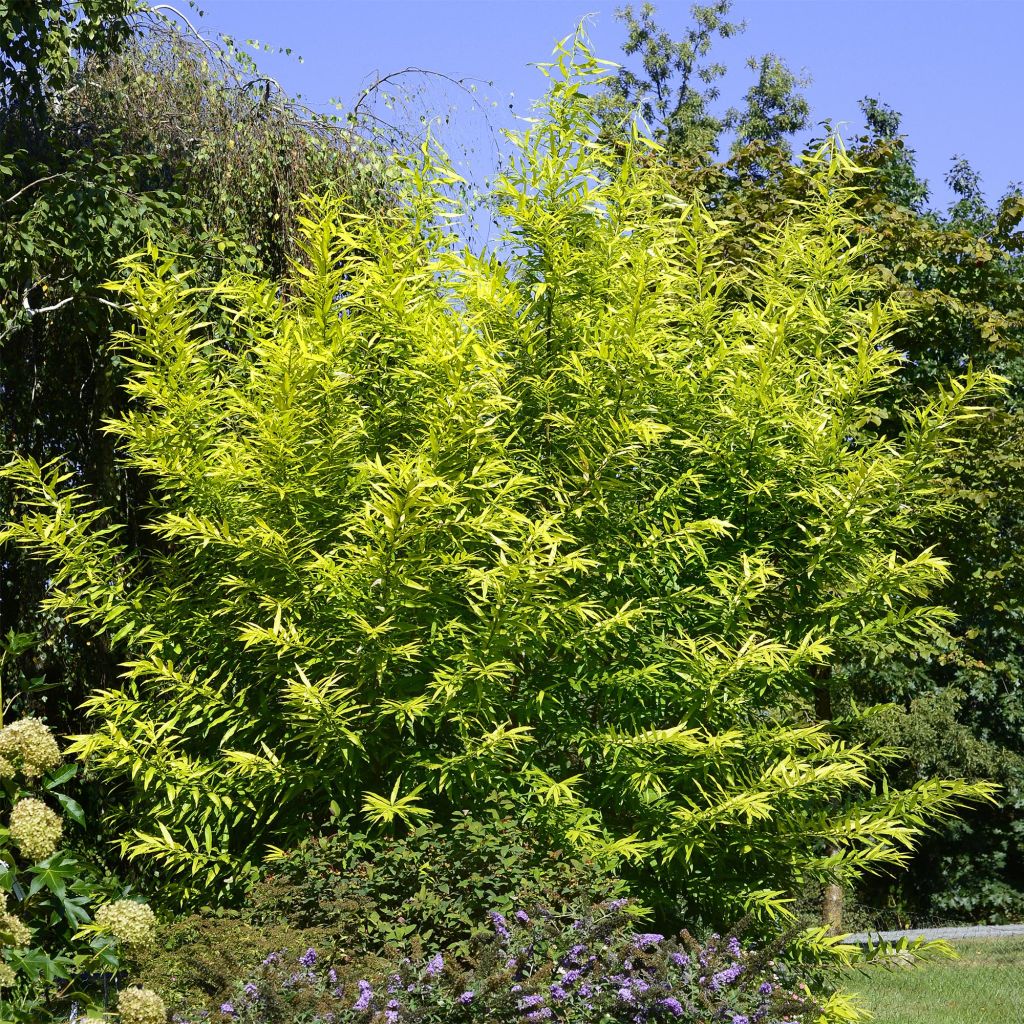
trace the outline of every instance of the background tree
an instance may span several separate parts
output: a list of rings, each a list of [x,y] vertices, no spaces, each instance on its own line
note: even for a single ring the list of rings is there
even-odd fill
[[[788,150],[790,136],[806,127],[810,107],[798,90],[806,83],[794,74],[773,53],[749,58],[748,67],[758,76],[743,98],[742,105],[721,110],[719,81],[728,69],[710,57],[715,40],[728,38],[743,31],[746,24],[728,20],[732,0],[719,0],[710,5],[694,4],[691,9],[692,23],[677,41],[655,23],[655,5],[645,2],[638,13],[630,3],[616,12],[628,32],[623,50],[627,57],[639,56],[640,66],[636,71],[624,63],[607,83],[603,95],[603,118],[610,124],[630,119],[637,110],[669,159],[699,164],[712,160],[724,137],[732,134],[736,148],[754,143]]]
[[[857,690],[889,694],[903,706],[903,715],[878,722],[882,736],[906,739],[909,754],[903,778],[934,771],[975,776],[986,769],[1004,785],[1002,806],[978,812],[941,832],[920,851],[913,888],[898,885],[884,896],[904,916],[1006,921],[1024,911],[1024,863],[1020,855],[1024,738],[1021,606],[1022,578],[1024,427],[1022,412],[1024,317],[1023,196],[1014,188],[992,209],[982,198],[977,177],[964,160],[955,161],[947,180],[956,197],[945,215],[923,208],[924,186],[914,172],[913,155],[898,136],[898,116],[870,102],[866,104],[870,133],[858,143],[858,158],[879,167],[868,202],[881,202],[874,225],[893,284],[916,308],[913,327],[900,338],[907,357],[906,391],[893,401],[934,388],[944,372],[963,365],[994,368],[1009,381],[1007,391],[972,432],[970,443],[946,468],[948,491],[956,497],[957,509],[938,534],[939,547],[954,567],[942,598],[958,615],[951,644],[924,661],[890,658],[886,664],[851,669],[850,680]]]
[[[953,571],[941,599],[959,615],[948,639],[932,652],[851,663],[834,684],[836,700],[893,700],[904,709],[901,715],[871,720],[872,735],[909,743],[903,781],[938,772],[977,778],[988,770],[1006,786],[1001,808],[983,808],[924,842],[910,887],[866,893],[876,909],[895,904],[901,916],[1000,919],[1020,915],[1024,879],[1019,853],[1021,788],[1020,595],[1021,424],[1020,420],[1022,311],[1021,221],[1024,201],[1016,188],[990,209],[966,160],[955,161],[948,180],[956,198],[945,214],[928,207],[928,187],[917,174],[913,152],[900,134],[900,115],[875,98],[862,102],[868,132],[852,142],[851,158],[874,173],[858,177],[847,196],[860,236],[874,239],[869,262],[884,275],[886,292],[908,303],[913,312],[895,342],[906,358],[905,370],[877,408],[878,430],[899,429],[897,409],[940,387],[949,375],[970,365],[995,369],[1010,381],[1006,394],[973,426],[969,442],[944,469],[946,493],[955,498],[949,516],[935,536]],[[696,190],[711,209],[733,226],[732,259],[745,261],[751,238],[790,215],[794,203],[807,201],[806,180],[792,162],[792,135],[803,128],[797,82],[786,71],[768,84],[763,75],[747,97],[748,109],[786,111],[769,131],[737,133],[727,160],[715,160],[730,138],[723,132],[709,137],[703,115],[666,131],[653,103],[649,108],[681,191]],[[642,59],[646,80],[626,69],[619,81],[639,84],[628,96],[676,96],[689,72],[666,58],[678,46],[687,46],[707,17],[695,11],[695,24],[678,44],[658,28],[651,9],[638,20],[628,8],[626,56],[634,55],[641,35],[653,56]],[[703,152],[686,145],[686,134],[707,144]],[[718,17],[728,17],[728,4],[715,9]],[[628,93],[616,84],[614,97]]]

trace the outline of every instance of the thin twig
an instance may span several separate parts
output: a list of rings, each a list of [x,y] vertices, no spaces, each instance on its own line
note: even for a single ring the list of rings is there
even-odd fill
[[[22,307],[32,316],[53,312],[68,304],[74,300],[75,296],[69,296],[52,305],[44,307],[31,307],[28,300],[28,290],[22,293]]]
[[[222,56],[218,48],[201,34],[187,17],[183,13],[173,6],[169,4],[160,4],[147,8],[150,13],[159,15],[160,11],[169,11],[184,23],[195,37],[216,57],[220,60]],[[169,19],[163,18],[159,19],[166,24]]]
[[[467,82],[478,82],[486,84],[485,80],[469,77],[458,79],[440,72],[413,66],[402,69],[376,78],[374,82],[363,90],[351,113],[354,115],[358,113],[363,102],[382,85],[403,75],[410,74],[418,74],[442,79],[459,88],[465,92],[470,93]]]
[[[39,178],[27,184],[12,195],[6,198],[3,202],[9,203],[14,201],[27,191],[36,186],[55,179],[64,176],[64,172],[59,172],[54,174]]]

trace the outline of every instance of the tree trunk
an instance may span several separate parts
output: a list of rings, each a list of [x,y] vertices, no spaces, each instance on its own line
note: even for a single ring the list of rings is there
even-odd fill
[[[834,935],[842,934],[842,924],[844,900],[844,893],[841,886],[831,882],[824,887],[822,903],[822,923],[828,930],[829,934]]]
[[[834,882],[825,885],[822,898],[821,913],[822,924],[828,929],[829,934],[836,935],[842,933],[842,925],[844,902],[844,892],[842,886]],[[833,716],[831,694],[829,684],[829,670],[823,667],[817,675],[815,691],[815,711],[818,722],[824,724],[830,722]],[[827,852],[830,856],[838,852],[836,848],[829,848]]]

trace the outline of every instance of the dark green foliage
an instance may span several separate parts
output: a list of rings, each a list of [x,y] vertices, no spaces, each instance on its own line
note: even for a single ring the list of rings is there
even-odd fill
[[[518,820],[525,810],[505,804],[477,817],[461,812],[445,823],[431,822],[416,827],[400,838],[369,836],[352,830],[352,822],[339,822],[338,831],[310,840],[272,864],[272,873],[253,888],[246,901],[246,916],[255,922],[285,920],[297,927],[326,929],[352,955],[405,945],[414,934],[423,942],[453,948],[464,947],[489,910],[510,911],[513,905],[531,912],[539,908],[560,911],[570,904],[626,895],[627,887],[614,873],[576,851],[552,849],[543,832]]]
[[[899,138],[899,116],[875,103],[866,104],[871,133],[858,142],[857,156],[876,168],[873,228],[882,244],[881,259],[892,275],[892,283],[918,311],[899,341],[909,360],[903,388],[892,399],[894,405],[914,398],[918,389],[933,390],[950,369],[968,364],[995,369],[1007,378],[1008,388],[945,468],[947,492],[956,496],[957,507],[936,532],[937,549],[951,562],[952,573],[940,596],[958,615],[952,643],[925,660],[891,659],[885,664],[851,665],[849,681],[855,693],[899,701],[907,713],[895,735],[909,743],[904,779],[926,772],[979,778],[987,771],[1004,786],[1001,807],[974,811],[963,821],[944,827],[922,850],[912,869],[915,885],[897,883],[876,899],[915,919],[1003,921],[1016,918],[1024,907],[1024,862],[1020,855],[1024,826],[1020,767],[1024,749],[1024,506],[1024,254],[1024,196],[1012,190],[993,209],[983,200],[976,175],[965,161],[956,161],[947,179],[957,198],[945,215],[920,210],[926,186],[917,178],[912,153]]]
[[[73,80],[80,60],[88,57],[107,58],[132,32],[136,15],[141,5],[137,0],[0,0],[0,103],[28,105],[38,103],[45,91],[53,92],[65,87]]]
[[[218,1005],[231,997],[238,981],[270,952],[279,951],[288,963],[311,946],[332,963],[351,958],[369,965],[379,956],[400,957],[425,943],[463,954],[484,929],[489,909],[511,911],[515,907],[564,911],[570,904],[594,902],[626,894],[626,886],[614,873],[581,856],[548,849],[541,832],[518,821],[511,806],[498,805],[487,816],[456,815],[450,822],[425,824],[400,838],[364,835],[340,823],[337,831],[310,840],[275,860],[268,875],[253,886],[239,911],[209,911],[180,918],[162,929],[156,954],[142,967],[141,980],[177,1005]]]
[[[964,820],[944,826],[939,837],[924,844],[915,857],[913,875],[867,891],[891,924],[928,919],[938,922],[977,920],[999,923],[1019,920],[1024,910],[1024,894],[1019,887],[1024,871],[1022,856],[1024,833],[1024,757],[1001,738],[985,738],[970,710],[965,710],[968,695],[952,686],[932,691],[911,699],[907,708],[894,707],[866,721],[867,731],[872,738],[902,748],[903,758],[893,775],[903,785],[913,778],[962,776],[976,779],[987,778],[998,782],[1002,789],[1000,806],[967,815]]]

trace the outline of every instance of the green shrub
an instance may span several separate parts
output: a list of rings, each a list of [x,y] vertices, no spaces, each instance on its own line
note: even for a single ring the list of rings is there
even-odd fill
[[[625,899],[585,906],[570,914],[530,916],[520,909],[507,917],[492,911],[471,950],[462,953],[417,943],[413,955],[370,961],[338,961],[311,947],[300,956],[270,955],[254,970],[238,977],[231,997],[218,1006],[196,1005],[179,1012],[184,1022],[197,1022],[211,1016],[244,1024],[296,1024],[307,1021],[333,1021],[337,1024],[459,1024],[548,1021],[554,1024],[633,1024],[637,1021],[696,1024],[714,1020],[736,1024],[815,1024],[860,1019],[842,996],[811,996],[806,970],[782,955],[783,942],[769,948],[743,944],[737,936],[712,936],[702,944],[685,931],[677,939],[638,930]]]
[[[593,143],[597,126],[588,94],[606,72],[578,41],[559,50],[537,121],[512,138],[514,154],[492,197],[507,225],[501,255],[469,253],[445,227],[453,172],[426,150],[405,165],[400,204],[382,216],[356,216],[339,200],[314,201],[303,225],[304,258],[288,287],[236,275],[204,289],[156,250],[134,259],[124,296],[133,311],[129,413],[111,423],[126,471],[146,476],[155,498],[151,523],[139,541],[73,487],[73,471],[17,458],[4,473],[21,491],[20,519],[0,534],[52,563],[48,608],[107,637],[123,654],[123,677],[87,701],[97,729],[74,747],[110,789],[110,831],[163,882],[168,899],[186,903],[238,894],[273,847],[291,847],[327,823],[333,805],[378,829],[401,828],[483,803],[498,788],[544,811],[559,841],[594,856],[629,861],[673,902],[684,895],[693,912],[729,918],[748,905],[771,911],[803,880],[843,879],[902,861],[923,825],[990,788],[925,778],[901,790],[875,788],[886,754],[839,738],[813,711],[832,664],[856,653],[928,649],[950,616],[925,600],[947,569],[919,536],[926,517],[943,506],[935,474],[994,382],[972,372],[908,413],[902,429],[878,430],[879,406],[902,364],[892,341],[904,314],[897,300],[879,301],[845,197],[851,166],[836,142],[807,159],[807,198],[731,259],[730,226],[672,190],[635,130],[615,152]],[[227,327],[226,341],[208,331],[210,308]]]
[[[375,956],[396,957],[426,943],[465,954],[491,910],[511,912],[513,907],[561,912],[571,905],[592,903],[625,894],[626,884],[585,856],[548,849],[541,831],[518,820],[513,807],[498,802],[489,816],[455,815],[448,824],[428,823],[401,837],[370,836],[348,830],[348,822],[335,822],[337,831],[307,841],[274,859],[271,873],[254,885],[238,912],[208,911],[176,920],[162,927],[155,951],[145,962],[139,979],[165,996],[176,1012],[197,1004],[215,1008],[231,998],[238,979],[253,971],[268,954],[276,951],[289,963],[311,946],[333,962],[372,963]]]
[[[349,822],[342,821],[334,833],[308,841],[272,864],[273,873],[253,888],[246,901],[245,917],[255,923],[285,920],[297,928],[319,927],[336,937],[336,946],[351,956],[403,946],[414,935],[423,943],[462,949],[490,910],[508,912],[513,904],[528,911],[541,907],[556,912],[576,903],[626,895],[625,883],[577,850],[550,850],[542,833],[527,828],[514,817],[515,809],[507,806],[488,817],[460,813],[444,824],[432,822],[417,827],[398,839],[371,836],[352,831]]]
[[[179,1013],[200,1007],[213,1011],[233,997],[239,978],[248,977],[271,952],[293,961],[311,946],[321,950],[324,956],[341,959],[342,953],[336,936],[323,930],[294,928],[283,922],[253,924],[243,919],[239,912],[226,911],[218,913],[208,912],[184,915],[160,927],[155,948],[142,960],[133,978],[160,994],[173,1012]]]

